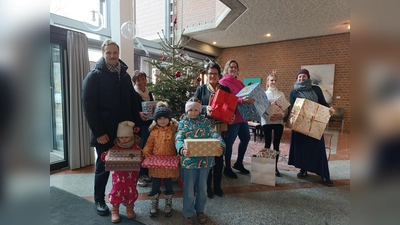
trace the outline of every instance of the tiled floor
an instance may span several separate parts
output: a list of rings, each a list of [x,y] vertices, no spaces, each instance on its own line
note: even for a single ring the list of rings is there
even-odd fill
[[[205,213],[209,218],[207,224],[348,224],[350,220],[350,133],[328,132],[333,134],[331,145],[333,149],[329,162],[331,177],[334,183],[334,187],[328,187],[320,182],[320,177],[312,174],[305,179],[296,178],[297,169],[281,161],[278,166],[283,176],[276,179],[276,187],[250,184],[250,175],[238,174],[239,179],[231,179],[224,176],[222,182],[222,186],[224,193],[223,197],[216,196],[212,199],[208,199],[206,206]],[[50,178],[50,185],[55,186],[92,201],[94,172],[94,165],[76,170],[64,170],[51,173]],[[148,214],[150,209],[150,201],[147,195],[151,187],[138,187],[139,199],[135,204],[136,220],[146,224],[182,224],[182,191],[176,183],[173,202],[174,208],[174,215],[170,218],[164,218],[161,214],[156,218],[150,218]],[[107,186],[107,194],[111,188],[111,177]],[[164,202],[162,199],[159,207],[163,210]],[[256,147],[263,143],[255,143]],[[251,165],[246,165],[248,170]]]

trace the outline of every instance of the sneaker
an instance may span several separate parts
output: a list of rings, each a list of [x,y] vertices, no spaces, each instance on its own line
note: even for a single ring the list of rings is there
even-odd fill
[[[185,217],[187,218],[184,218],[184,224],[187,225],[193,225],[194,223],[193,219],[189,217]]]
[[[299,174],[298,172],[297,175],[298,178],[303,178],[307,176],[307,171],[303,170],[300,170]]]
[[[207,222],[207,218],[203,212],[197,212],[198,223],[199,222],[201,224],[205,224]]]
[[[225,168],[223,173],[225,173],[223,174],[230,178],[237,179],[238,179],[238,175],[237,177],[236,173],[234,173],[232,169],[228,168]]]
[[[139,177],[139,179],[137,185],[141,187],[146,187],[147,186],[147,182],[145,180],[144,176],[143,176]]]
[[[101,202],[95,202],[95,206],[97,214],[101,216],[108,216],[109,214],[109,209],[108,207],[104,201],[99,201]]]
[[[235,163],[233,167],[235,169],[240,171],[240,173],[245,174],[250,174],[250,171],[246,169],[243,165],[244,164],[239,164]]]

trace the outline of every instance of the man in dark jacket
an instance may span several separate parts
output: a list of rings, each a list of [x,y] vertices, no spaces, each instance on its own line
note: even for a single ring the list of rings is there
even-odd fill
[[[104,199],[105,191],[109,176],[109,171],[105,171],[105,164],[101,159],[101,154],[105,151],[109,150],[113,145],[119,123],[123,121],[133,121],[135,124],[134,133],[139,132],[141,124],[139,113],[139,108],[140,104],[135,97],[130,75],[126,72],[128,68],[124,62],[119,59],[119,47],[116,42],[109,40],[105,40],[101,46],[103,57],[99,59],[94,70],[88,73],[83,83],[82,92],[82,98],[84,114],[92,132],[90,145],[96,149],[97,155],[94,185],[94,193],[95,207],[98,214],[104,216],[109,215],[109,210]]]

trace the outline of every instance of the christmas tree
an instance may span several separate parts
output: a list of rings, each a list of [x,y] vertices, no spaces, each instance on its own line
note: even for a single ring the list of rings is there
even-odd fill
[[[185,104],[188,99],[193,96],[194,93],[201,80],[200,74],[204,71],[204,63],[192,60],[184,51],[184,47],[188,42],[182,44],[182,36],[184,29],[178,40],[176,40],[175,30],[176,20],[175,18],[172,40],[166,37],[164,31],[162,31],[162,35],[158,34],[161,40],[162,57],[158,59],[153,59],[148,61],[153,67],[157,68],[156,77],[156,83],[148,86],[150,90],[157,101],[166,101],[169,105],[169,107],[172,111],[172,117],[178,119],[185,111]]]

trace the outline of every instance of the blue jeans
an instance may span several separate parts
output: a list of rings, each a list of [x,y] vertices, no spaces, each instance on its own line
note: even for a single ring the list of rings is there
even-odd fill
[[[182,168],[182,177],[184,185],[183,196],[183,215],[185,218],[194,216],[196,212],[204,212],[204,210],[207,198],[207,179],[210,168],[188,169]],[[196,190],[196,196],[195,192]]]
[[[101,154],[106,151],[110,149],[113,145],[109,145],[102,145],[95,148],[97,153],[96,166],[95,170],[94,185],[94,198],[95,202],[104,201],[105,191],[108,180],[110,173],[110,171],[105,171],[105,164],[106,163],[101,160]]]
[[[233,124],[228,124],[228,136],[226,140],[225,162],[225,166],[226,168],[230,168],[231,167],[231,163],[232,149],[237,136],[238,136],[240,141],[238,147],[238,156],[236,162],[238,164],[243,164],[243,161],[245,153],[247,149],[248,144],[250,140],[250,134],[249,127],[247,122],[241,122]]]

